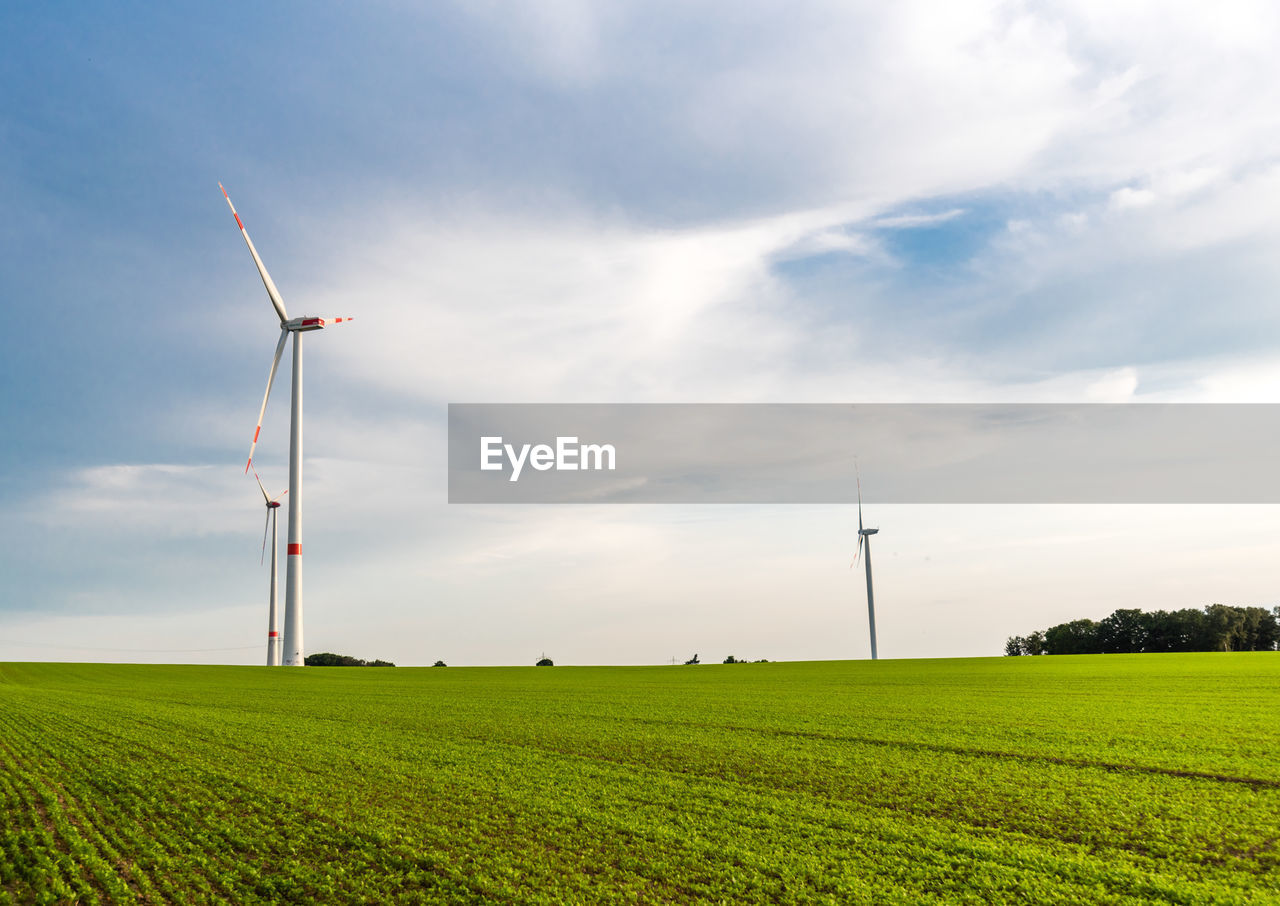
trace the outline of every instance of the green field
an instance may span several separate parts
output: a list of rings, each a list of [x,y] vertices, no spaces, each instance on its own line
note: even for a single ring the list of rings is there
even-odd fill
[[[1280,893],[1280,653],[1246,653],[595,668],[285,668],[0,664],[0,902],[779,902],[1278,903]]]

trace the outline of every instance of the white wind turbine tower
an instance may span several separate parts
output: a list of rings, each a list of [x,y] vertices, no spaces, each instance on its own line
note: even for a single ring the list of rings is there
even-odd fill
[[[269,496],[255,469],[255,478],[262,493],[267,510],[266,524],[264,529],[263,552],[264,556],[268,530],[271,538],[272,558],[270,574],[268,641],[267,666],[278,666],[280,662],[281,642],[278,631],[277,600],[277,591],[278,587],[277,572],[278,538],[276,522],[276,512],[280,505],[279,498],[288,493],[287,489],[275,498]]]
[[[857,477],[859,525],[858,551],[852,565],[856,566],[858,558],[861,555],[865,544],[865,565],[870,639],[871,659],[878,659],[876,633],[870,545],[870,536],[878,532],[879,528],[872,528],[868,529],[863,527],[861,496],[860,491],[860,479],[855,463],[855,473]]]
[[[219,183],[260,275],[267,293],[280,321],[281,332],[270,370],[267,384],[245,471],[249,471],[266,407],[286,339],[293,334],[292,385],[289,480],[289,516],[287,546],[285,606],[282,663],[286,666],[304,666],[302,596],[302,528],[301,524],[302,480],[302,333],[322,329],[329,324],[352,320],[344,317],[331,318],[309,317],[289,319],[282,299],[257,252],[224,187]]]

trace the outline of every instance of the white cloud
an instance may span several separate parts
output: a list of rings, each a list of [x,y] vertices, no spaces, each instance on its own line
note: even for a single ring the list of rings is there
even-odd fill
[[[801,326],[787,322],[786,290],[770,272],[771,261],[798,249],[856,249],[857,241],[839,241],[832,227],[848,218],[845,211],[817,211],[734,225],[659,231],[584,220],[549,223],[488,216],[451,223],[447,229],[407,224],[405,216],[381,219],[399,225],[362,247],[349,247],[343,259],[351,269],[321,274],[306,294],[322,307],[360,299],[362,315],[329,352],[349,374],[397,394],[432,400],[557,401],[726,398],[745,399],[768,391],[772,373],[792,354],[802,334]]]
[[[952,220],[964,214],[964,209],[958,208],[953,208],[942,212],[931,214],[917,214],[889,216],[876,218],[872,223],[876,228],[887,229],[907,229],[925,226],[932,226]]]
[[[1123,187],[1113,192],[1110,197],[1110,207],[1115,210],[1121,210],[1144,207],[1153,203],[1158,198],[1154,191],[1147,189],[1136,189],[1129,187]]]
[[[250,502],[261,497],[251,478],[246,483],[233,467],[159,463],[125,464],[98,466],[71,471],[62,484],[45,495],[30,518],[39,525],[85,528],[94,527],[100,530],[159,532],[163,534],[189,536],[238,531],[244,524],[235,498]]]

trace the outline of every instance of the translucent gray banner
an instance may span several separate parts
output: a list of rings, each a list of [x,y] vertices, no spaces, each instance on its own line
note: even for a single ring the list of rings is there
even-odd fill
[[[856,501],[855,460],[861,473],[865,502],[895,503],[1280,503],[1280,480],[1274,460],[1280,447],[1280,406],[1265,404],[910,404],[830,405],[748,404],[450,404],[449,409],[449,502],[456,503],[848,503]]]

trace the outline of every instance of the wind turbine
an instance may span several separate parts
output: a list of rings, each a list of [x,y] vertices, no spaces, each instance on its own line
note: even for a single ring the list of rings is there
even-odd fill
[[[303,666],[302,537],[301,513],[302,485],[302,334],[351,319],[342,317],[332,318],[313,317],[289,318],[282,299],[255,248],[224,187],[219,184],[250,252],[271,302],[279,318],[281,332],[270,370],[267,384],[245,471],[249,471],[272,386],[287,337],[293,334],[292,383],[289,482],[289,516],[287,546],[285,607],[283,645],[283,665],[288,666]]]
[[[855,463],[855,473],[857,477],[859,525],[858,551],[852,566],[856,566],[858,559],[861,555],[865,543],[865,564],[871,655],[872,660],[877,660],[877,647],[870,547],[870,536],[879,532],[878,528],[863,528],[862,507],[860,488],[860,477]]]
[[[280,662],[281,641],[278,633],[277,604],[277,570],[278,538],[276,526],[276,512],[280,505],[279,498],[288,493],[287,489],[275,498],[269,496],[255,469],[255,478],[262,493],[267,510],[266,524],[264,526],[263,552],[264,556],[268,530],[270,532],[272,549],[272,561],[270,571],[269,613],[267,666],[278,666]]]

